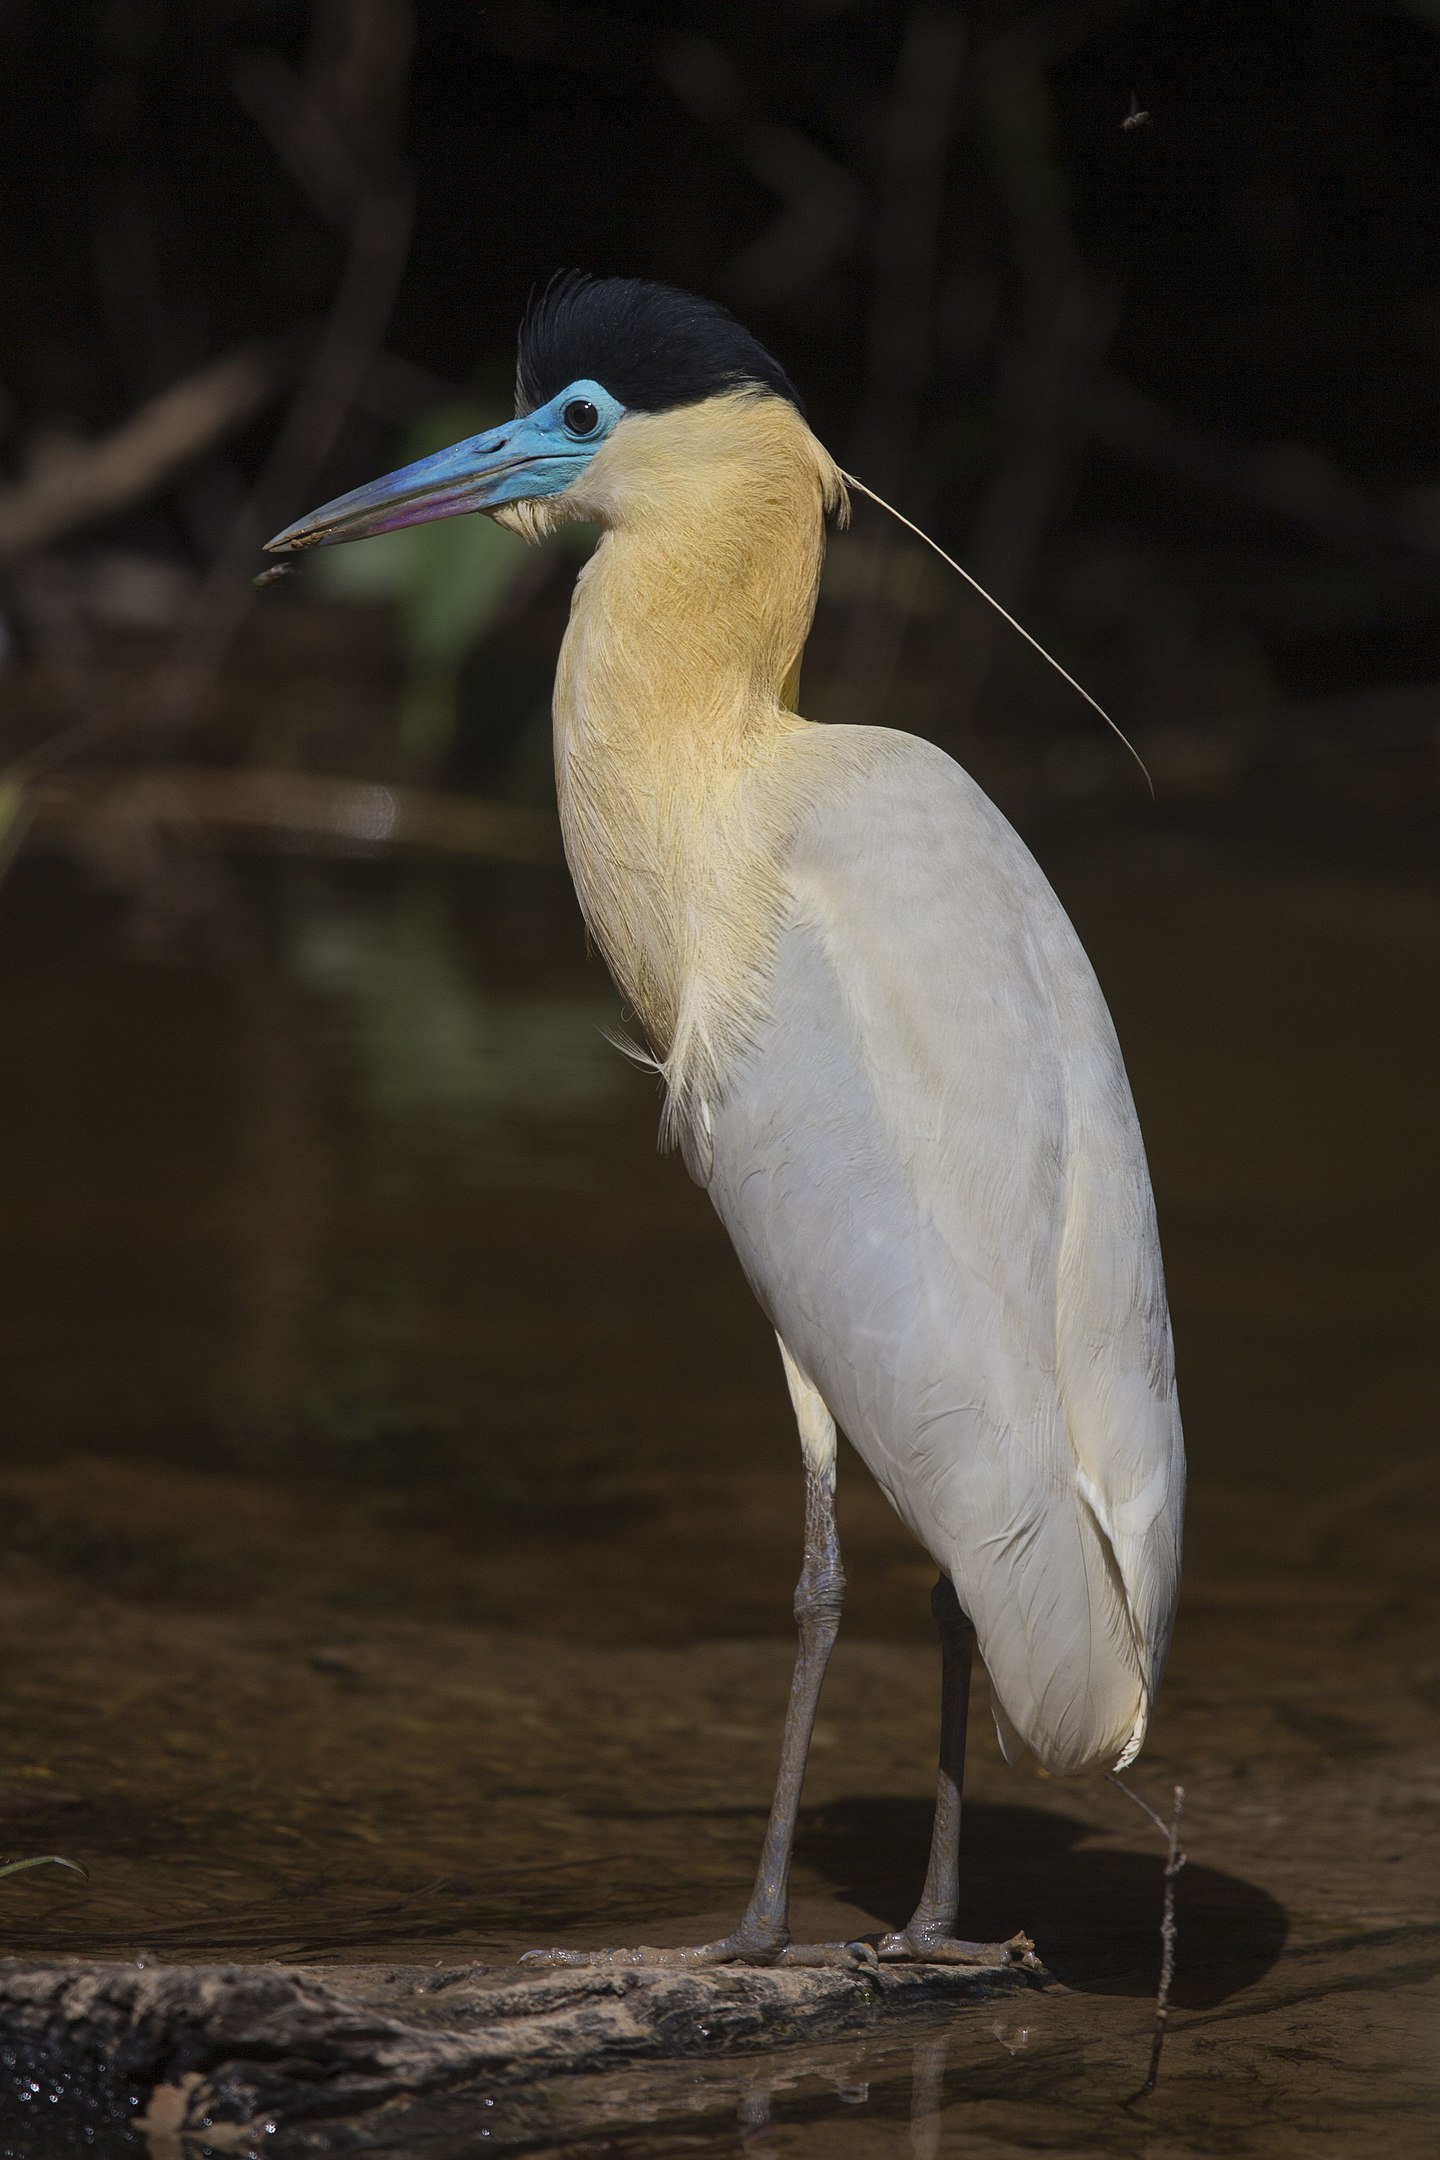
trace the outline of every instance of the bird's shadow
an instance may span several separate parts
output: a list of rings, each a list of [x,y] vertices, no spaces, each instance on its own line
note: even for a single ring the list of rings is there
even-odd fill
[[[960,1933],[975,1940],[998,1940],[1025,1928],[1056,1978],[1076,1990],[1139,1996],[1153,1994],[1157,1985],[1165,1851],[1157,1835],[1154,1853],[1082,1846],[1095,1835],[1092,1824],[1049,1809],[967,1802],[964,1809]],[[930,1803],[909,1796],[854,1796],[802,1811],[796,1857],[826,1878],[843,1898],[897,1927],[909,1916],[924,1875],[931,1824]],[[1240,1878],[1190,1860],[1177,1880],[1178,1957],[1172,2000],[1185,2007],[1210,2008],[1259,1979],[1277,1959],[1289,1934],[1285,1910],[1265,1890]]]

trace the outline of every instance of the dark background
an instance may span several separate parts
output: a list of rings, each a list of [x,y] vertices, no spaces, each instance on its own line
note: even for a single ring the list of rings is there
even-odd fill
[[[74,756],[284,764],[530,791],[543,788],[542,705],[565,579],[507,556],[507,586],[441,636],[446,689],[426,726],[396,728],[397,698],[357,698],[344,726],[290,710],[296,668],[335,614],[287,591],[251,608],[255,541],[308,506],[412,453],[415,434],[504,399],[525,296],[560,266],[658,276],[728,301],[784,359],[836,455],[921,520],[1041,636],[1133,733],[1167,799],[1256,787],[1410,820],[1433,809],[1440,485],[1440,185],[1436,147],[1440,11],[1409,4],[804,5],[635,7],[389,0],[13,3],[0,10],[0,456],[28,511],[69,448],[71,477],[150,400],[237,351],[253,376],[183,443],[121,440],[112,492],[0,530],[11,659],[0,720],[12,752],[87,721]],[[891,717],[965,746],[991,784],[1058,796],[1144,791],[1093,715],[940,567],[865,507],[823,609],[807,703],[819,716]],[[364,683],[438,670],[425,635],[381,608],[365,648]],[[220,724],[232,663],[267,675],[265,741],[255,707]]]

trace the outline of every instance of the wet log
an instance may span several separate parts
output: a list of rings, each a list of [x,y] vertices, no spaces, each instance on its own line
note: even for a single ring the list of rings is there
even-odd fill
[[[8,2123],[32,2122],[38,2139],[51,2141],[65,2121],[89,2131],[142,2129],[157,2160],[196,2151],[361,2151],[384,2142],[434,2104],[482,2107],[490,2149],[555,2128],[557,2101],[589,2095],[589,2119],[613,2113],[610,2077],[624,2068],[632,2101],[636,2070],[683,2064],[694,2077],[733,2057],[875,2029],[879,2021],[907,2011],[960,2006],[1043,1984],[1045,1976],[1019,1967],[884,1967],[873,1973],[831,1969],[587,1969],[520,1972],[515,1968],[208,1966],[0,1960],[0,2103]]]

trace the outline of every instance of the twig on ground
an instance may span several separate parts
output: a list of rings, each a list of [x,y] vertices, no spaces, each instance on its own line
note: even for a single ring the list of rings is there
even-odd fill
[[[89,1872],[84,1866],[56,1854],[23,1858],[0,1865],[0,1877],[7,1877],[42,1866],[55,1865],[80,1875],[84,1880],[89,1881]]]
[[[1168,1849],[1165,1869],[1161,1929],[1162,1957],[1149,2062],[1146,2078],[1131,2100],[1146,2098],[1156,2088],[1167,2025],[1170,1994],[1174,1976],[1177,1936],[1175,1913],[1175,1883],[1187,1859],[1178,1841],[1184,1800],[1184,1787],[1175,1785],[1169,1825],[1113,1771],[1104,1773],[1107,1781],[1138,1807],[1167,1839]]]

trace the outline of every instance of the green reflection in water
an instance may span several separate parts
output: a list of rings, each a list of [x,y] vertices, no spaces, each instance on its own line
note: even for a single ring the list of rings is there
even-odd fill
[[[556,1126],[592,1127],[612,1108],[626,1076],[614,1049],[600,1031],[614,1022],[614,1000],[597,987],[570,993],[497,996],[463,963],[455,925],[435,891],[403,892],[381,913],[316,900],[295,914],[289,926],[288,974],[297,985],[335,1006],[337,1030],[353,1058],[358,1104],[383,1127],[376,1150],[426,1149],[448,1158],[449,1170],[481,1181],[506,1166],[524,1182],[594,1183],[595,1171],[572,1146],[563,1152],[545,1142]]]

